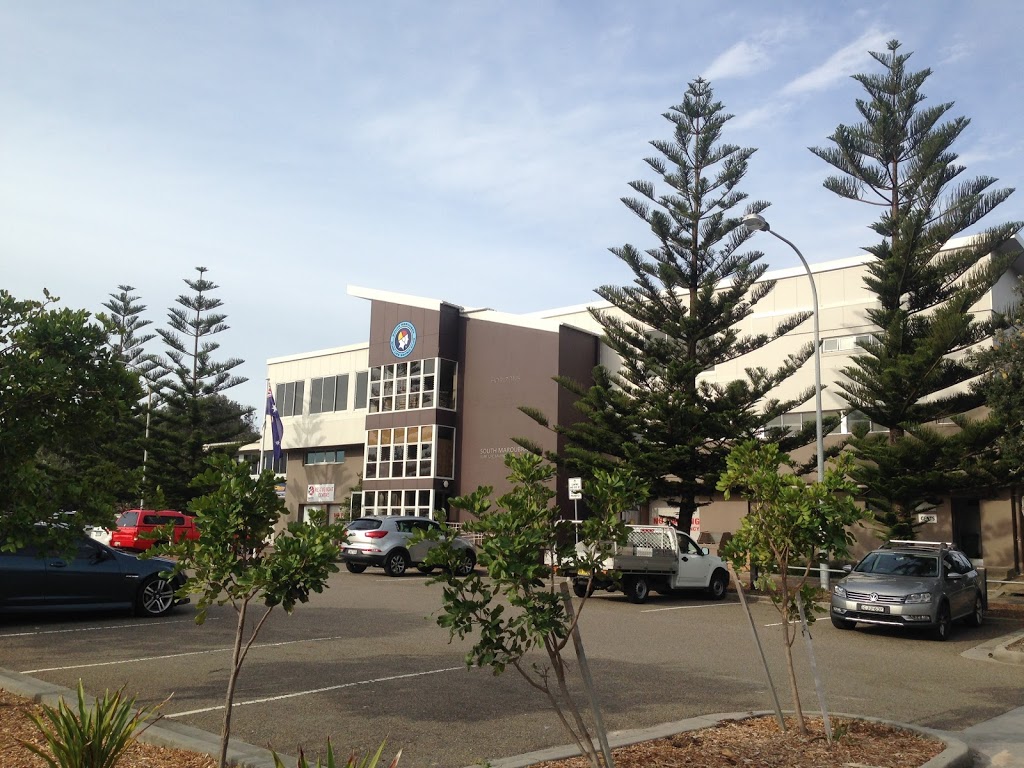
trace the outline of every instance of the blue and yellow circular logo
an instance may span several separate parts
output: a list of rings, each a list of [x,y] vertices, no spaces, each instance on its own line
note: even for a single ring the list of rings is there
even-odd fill
[[[400,358],[404,358],[411,354],[416,344],[416,329],[410,322],[404,321],[395,326],[390,338],[390,349],[394,356]]]

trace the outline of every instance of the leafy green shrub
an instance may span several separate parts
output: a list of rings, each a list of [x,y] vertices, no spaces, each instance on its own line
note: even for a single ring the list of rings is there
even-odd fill
[[[22,741],[23,746],[42,758],[52,768],[114,768],[125,749],[135,741],[134,731],[142,724],[151,719],[162,704],[135,710],[135,698],[128,700],[123,697],[123,687],[112,694],[109,690],[90,707],[86,706],[83,682],[79,679],[77,695],[78,702],[77,713],[62,699],[56,708],[43,705],[43,716],[32,713],[28,714],[43,735],[53,756],[36,745]]]
[[[354,752],[345,764],[344,768],[377,768],[387,741],[383,741],[374,754],[367,754],[361,758]],[[315,768],[337,768],[332,745],[328,739],[326,759],[326,765],[323,766],[318,758]],[[296,768],[311,768],[306,759],[301,749]],[[402,753],[400,749],[387,768],[396,768]],[[272,752],[276,768],[286,768],[276,752]]]

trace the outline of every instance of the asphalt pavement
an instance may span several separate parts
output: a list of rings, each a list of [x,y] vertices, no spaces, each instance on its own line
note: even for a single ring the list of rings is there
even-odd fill
[[[993,706],[984,712],[992,717],[981,721],[971,721],[969,726],[957,730],[953,720],[943,720],[938,711],[928,718],[940,728],[924,728],[918,723],[923,717],[915,715],[916,724],[899,723],[891,716],[900,712],[898,708],[884,717],[872,718],[931,733],[947,740],[950,747],[927,768],[971,767],[1024,768],[1024,706],[1000,713]],[[1002,625],[996,619],[995,626],[1019,626],[1010,634],[989,633],[981,644],[965,644],[959,655],[982,663],[992,671],[984,673],[1011,682],[1017,679],[1024,681],[1024,654],[1008,647],[1024,635],[1017,621],[1007,622],[1004,617]],[[219,735],[194,725],[168,718],[146,731],[142,739],[159,744],[215,754],[219,751]],[[0,668],[0,688],[52,705],[61,697],[74,697],[74,692],[58,683],[40,679],[35,672],[23,673]],[[622,744],[707,726],[722,717],[749,714],[752,709],[739,713],[709,713],[669,722],[657,723],[648,719],[644,728],[619,730],[613,733],[613,743]],[[233,738],[229,758],[237,765],[252,768],[274,768],[269,750]],[[696,611],[696,615],[731,609],[720,604],[697,603],[691,606],[683,602],[661,602],[649,608],[646,616],[669,617],[680,611]],[[519,768],[541,759],[552,759],[565,753],[565,749],[555,746],[527,755],[505,757],[488,761],[493,768]],[[1024,617],[1024,598],[1015,603],[992,601],[990,616]],[[625,604],[606,602],[604,606],[608,613],[626,618],[631,607]],[[496,755],[512,755],[514,749],[494,743]],[[927,643],[917,649],[907,643],[908,653],[919,655],[932,646]],[[636,709],[631,716],[619,717],[619,727],[635,722]],[[79,629],[64,637],[86,638],[92,633]],[[872,645],[887,640],[884,636],[874,635],[863,639]],[[442,692],[439,707],[450,706]],[[285,757],[285,765],[295,765],[295,758]],[[74,647],[73,640],[61,640],[65,647]],[[383,581],[384,585],[399,588],[393,581]],[[346,582],[363,586],[366,580]],[[1013,703],[1013,698],[1003,697],[1002,701]],[[716,701],[728,702],[727,696]],[[850,636],[843,632],[844,641]],[[445,766],[443,761],[433,764]],[[49,670],[38,670],[46,675]],[[962,637],[971,637],[966,631]],[[750,705],[743,701],[741,707]],[[491,695],[501,693],[492,690]]]

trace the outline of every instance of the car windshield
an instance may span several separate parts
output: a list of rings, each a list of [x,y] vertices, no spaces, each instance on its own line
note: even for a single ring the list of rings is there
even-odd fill
[[[865,557],[856,567],[854,571],[860,573],[882,574],[889,575],[919,577],[938,577],[938,556],[910,553],[885,551],[874,552]]]
[[[116,523],[117,527],[129,527],[137,525],[138,515],[138,511],[130,511],[121,514]]]
[[[367,518],[352,520],[346,527],[350,530],[372,530],[379,529],[383,521]]]

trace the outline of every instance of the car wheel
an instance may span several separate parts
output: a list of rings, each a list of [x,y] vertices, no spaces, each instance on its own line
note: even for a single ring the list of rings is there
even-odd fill
[[[590,597],[594,592],[593,582],[588,580],[575,580],[573,583],[573,591],[577,598],[581,598]]]
[[[153,617],[158,617],[167,613],[175,605],[174,587],[170,582],[157,576],[151,576],[142,583],[137,597],[136,606],[138,614]]]
[[[974,627],[980,627],[984,621],[984,603],[981,595],[977,595],[972,613],[968,616],[967,621],[968,625]]]
[[[465,577],[469,575],[473,570],[476,564],[476,558],[473,552],[467,551],[464,555],[459,563],[455,568],[454,572],[456,576]]]
[[[855,628],[856,622],[833,615],[831,617],[831,621],[834,627],[840,630],[851,630]]]
[[[624,580],[623,586],[624,592],[629,602],[637,604],[645,602],[649,594],[649,585],[646,579],[642,576],[632,576]]]
[[[417,570],[425,574],[429,574],[433,572],[435,566],[417,565]]]
[[[725,595],[727,589],[729,578],[727,572],[720,570],[716,570],[713,574],[707,590],[707,594],[711,599],[718,600],[722,599]]]
[[[354,563],[346,560],[345,565],[346,569],[351,573],[357,574],[365,571],[367,567],[365,564]]]
[[[395,550],[388,554],[384,562],[384,570],[387,575],[393,577],[398,577],[404,575],[409,566],[409,560],[407,555],[401,550]]]
[[[937,622],[933,630],[934,639],[941,641],[947,640],[949,636],[951,628],[951,617],[949,607],[945,602],[939,608]]]

